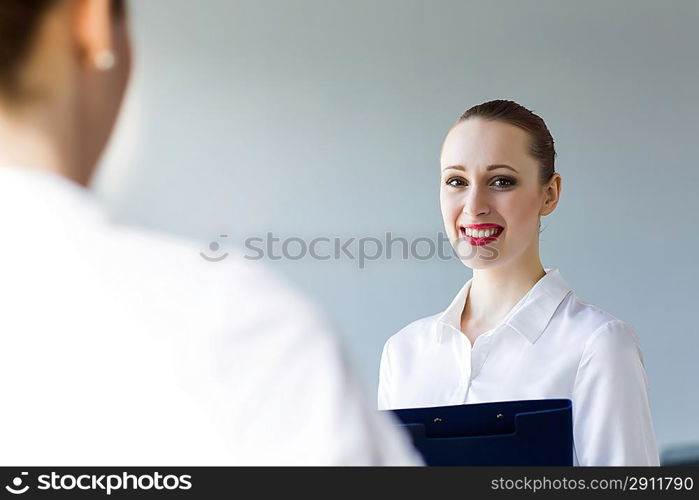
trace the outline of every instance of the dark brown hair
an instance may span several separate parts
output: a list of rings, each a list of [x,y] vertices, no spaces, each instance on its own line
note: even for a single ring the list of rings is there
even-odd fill
[[[554,162],[556,155],[553,139],[543,119],[532,111],[513,101],[507,100],[493,100],[472,107],[463,113],[457,122],[459,123],[470,118],[478,117],[487,120],[496,120],[516,126],[527,132],[530,138],[530,146],[529,151],[532,157],[538,161],[541,167],[540,172],[540,181],[542,185],[548,182],[555,172]]]
[[[16,74],[19,67],[24,60],[30,47],[37,30],[41,23],[42,17],[58,0],[0,0],[0,90],[13,96],[18,93],[16,78]],[[123,15],[125,9],[124,0],[112,0],[112,10],[117,15]]]

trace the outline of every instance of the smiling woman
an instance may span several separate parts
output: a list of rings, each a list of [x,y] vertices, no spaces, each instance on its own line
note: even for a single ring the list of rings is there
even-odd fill
[[[462,262],[473,271],[473,277],[462,287],[446,310],[411,323],[388,340],[382,353],[378,400],[381,410],[529,399],[567,398],[573,401],[575,465],[659,465],[649,405],[644,361],[634,327],[576,296],[557,268],[543,268],[539,255],[540,218],[554,212],[561,194],[561,176],[554,171],[555,149],[551,135],[542,118],[513,101],[495,100],[478,105],[465,112],[447,134],[441,152],[440,203],[445,229]]]

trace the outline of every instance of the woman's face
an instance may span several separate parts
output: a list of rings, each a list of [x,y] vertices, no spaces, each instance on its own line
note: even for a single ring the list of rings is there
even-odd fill
[[[441,166],[440,201],[444,225],[450,240],[464,264],[475,269],[490,268],[538,256],[538,236],[540,215],[546,215],[555,209],[559,181],[551,179],[556,194],[552,203],[550,190],[540,184],[540,166],[528,152],[530,136],[524,130],[504,122],[470,118],[455,125],[449,132],[444,142],[440,162]]]

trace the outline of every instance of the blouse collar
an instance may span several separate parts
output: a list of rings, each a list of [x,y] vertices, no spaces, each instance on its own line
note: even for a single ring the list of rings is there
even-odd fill
[[[559,305],[572,290],[561,274],[558,268],[545,268],[546,273],[513,307],[498,327],[507,325],[524,337],[532,344],[536,342],[548,324]],[[438,318],[435,327],[438,340],[442,339],[447,326],[460,332],[461,316],[473,278],[471,278],[461,289],[444,312]]]

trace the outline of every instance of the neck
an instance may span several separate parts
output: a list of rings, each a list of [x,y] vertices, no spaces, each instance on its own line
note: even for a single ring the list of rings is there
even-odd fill
[[[472,323],[485,325],[489,325],[500,322],[509,312],[513,307],[546,273],[540,261],[537,250],[525,254],[523,258],[511,263],[491,269],[475,269],[470,289],[462,317]]]
[[[84,156],[80,151],[76,132],[76,123],[70,119],[71,113],[59,113],[44,109],[31,109],[12,113],[0,113],[0,164],[51,171],[85,186],[89,183],[92,170],[83,160]]]

